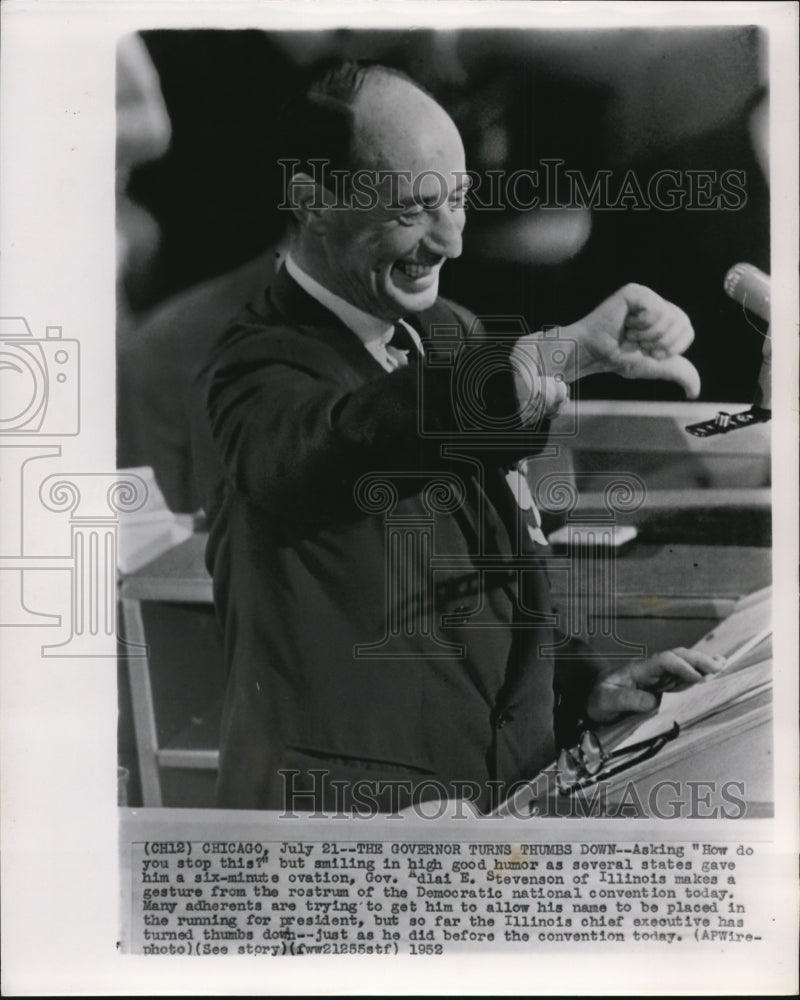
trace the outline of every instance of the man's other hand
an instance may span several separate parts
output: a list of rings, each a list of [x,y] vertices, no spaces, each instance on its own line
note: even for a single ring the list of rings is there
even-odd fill
[[[698,397],[700,390],[700,377],[692,363],[682,356],[693,340],[694,333],[687,315],[677,306],[665,300],[647,287],[636,284],[626,284],[584,318],[564,329],[564,337],[573,339],[576,344],[576,377],[606,372],[612,372],[628,379],[667,380],[677,382],[690,400]]]
[[[712,657],[700,652],[679,647],[656,655],[642,661],[635,661],[604,674],[596,681],[587,698],[586,715],[594,723],[608,723],[627,713],[648,713],[658,706],[661,692],[672,690],[679,690],[704,681],[721,670],[724,665],[724,657]]]

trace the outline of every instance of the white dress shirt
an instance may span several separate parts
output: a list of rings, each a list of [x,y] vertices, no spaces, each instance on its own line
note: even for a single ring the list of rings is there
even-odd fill
[[[385,370],[390,372],[408,363],[408,352],[388,344],[394,334],[394,324],[366,313],[327,289],[305,272],[289,254],[286,259],[286,269],[290,276],[312,297],[332,313],[360,339],[365,347]],[[419,351],[423,353],[420,337],[415,330],[402,320],[398,320],[408,331]]]

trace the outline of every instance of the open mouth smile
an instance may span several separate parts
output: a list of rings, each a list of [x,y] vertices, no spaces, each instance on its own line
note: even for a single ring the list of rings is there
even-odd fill
[[[418,280],[432,274],[434,270],[438,268],[444,259],[442,256],[430,254],[423,252],[418,255],[422,259],[412,260],[399,260],[393,265],[393,269],[398,271],[410,280]]]

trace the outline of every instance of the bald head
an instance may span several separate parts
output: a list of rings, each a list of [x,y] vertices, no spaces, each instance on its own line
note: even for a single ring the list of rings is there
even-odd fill
[[[330,170],[327,179],[295,162],[292,207],[297,221],[292,250],[294,260],[322,285],[368,314],[390,321],[430,307],[437,298],[439,270],[445,261],[461,254],[466,174],[463,146],[457,128],[443,108],[408,78],[384,67],[340,67],[307,94],[319,128],[306,118],[307,134]],[[335,170],[346,175],[346,185],[327,183]],[[321,144],[323,138],[328,144],[323,154]]]
[[[361,168],[379,170],[410,170],[417,173],[429,168],[444,155],[464,158],[463,147],[458,130],[447,112],[431,97],[411,81],[375,66],[365,77],[352,105],[351,162]]]
[[[460,138],[453,122],[441,106],[416,83],[400,71],[381,65],[363,66],[349,61],[332,68],[284,108],[280,161],[291,166],[291,170],[284,168],[284,178],[288,179],[292,173],[319,173],[319,163],[325,163],[328,171],[351,172],[358,169],[386,169],[387,148],[406,158],[414,141],[424,144],[438,131],[448,136],[460,150]]]

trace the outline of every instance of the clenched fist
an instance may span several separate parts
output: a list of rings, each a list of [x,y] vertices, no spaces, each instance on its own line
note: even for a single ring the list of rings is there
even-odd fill
[[[563,370],[564,376],[573,379],[592,374],[612,372],[628,379],[667,380],[679,383],[688,398],[696,399],[700,391],[700,377],[695,367],[682,355],[692,342],[694,333],[687,315],[677,306],[667,301],[647,287],[636,284],[626,284],[585,317],[562,330],[563,343],[573,340],[575,344],[573,364]]]

